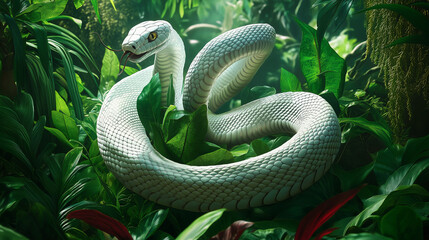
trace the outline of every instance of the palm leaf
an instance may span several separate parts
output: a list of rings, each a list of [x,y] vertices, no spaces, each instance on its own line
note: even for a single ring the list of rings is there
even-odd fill
[[[82,120],[84,116],[82,100],[81,101],[79,90],[77,84],[73,63],[72,59],[70,55],[63,45],[54,40],[50,39],[48,41],[53,50],[60,55],[64,69],[66,78],[69,95],[74,108],[77,119]]]

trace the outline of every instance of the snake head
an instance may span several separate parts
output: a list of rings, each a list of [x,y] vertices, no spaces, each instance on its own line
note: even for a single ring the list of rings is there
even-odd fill
[[[144,60],[150,56],[160,51],[166,47],[166,44],[172,29],[171,25],[165,21],[160,20],[158,21],[146,21],[139,24],[133,27],[129,32],[127,36],[124,40],[122,44],[122,50],[124,51],[124,55],[129,53],[128,59],[133,62],[138,63]]]

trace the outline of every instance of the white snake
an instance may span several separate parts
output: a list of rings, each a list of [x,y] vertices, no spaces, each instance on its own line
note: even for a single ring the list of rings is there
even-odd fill
[[[181,94],[185,54],[182,40],[167,21],[146,21],[132,28],[122,44],[122,49],[132,53],[130,57],[131,61],[140,62],[155,53],[155,64],[124,79],[112,88],[105,98],[98,118],[97,131],[100,152],[107,166],[119,180],[128,188],[147,199],[166,206],[193,211],[208,211],[224,207],[231,210],[255,207],[280,201],[296,194],[309,187],[325,173],[333,162],[340,146],[340,129],[337,117],[330,105],[320,96],[305,92],[282,93],[260,99],[219,115],[212,113],[248,83],[272,50],[275,40],[275,31],[269,24],[253,24],[228,31],[209,42],[194,59],[184,80],[183,95]],[[207,104],[210,109],[208,113],[209,123],[207,139],[220,144],[233,144],[245,142],[258,137],[281,132],[294,134],[290,140],[279,147],[267,153],[235,163],[210,166],[191,166],[177,163],[165,158],[153,148],[140,121],[136,107],[137,98],[143,88],[158,71],[162,87],[162,101],[165,105],[170,76],[173,75],[177,108],[192,111],[202,104]]]

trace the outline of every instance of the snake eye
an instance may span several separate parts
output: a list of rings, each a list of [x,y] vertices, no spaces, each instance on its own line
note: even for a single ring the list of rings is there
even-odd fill
[[[150,42],[154,41],[157,37],[157,33],[155,32],[151,32],[148,37],[148,41]]]

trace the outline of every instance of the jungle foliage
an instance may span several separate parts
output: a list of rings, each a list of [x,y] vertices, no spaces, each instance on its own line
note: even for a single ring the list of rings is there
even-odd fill
[[[216,210],[202,215],[156,205],[128,190],[108,171],[99,153],[96,131],[97,116],[106,93],[119,79],[119,60],[114,52],[106,50],[100,67],[84,43],[73,33],[57,24],[60,18],[81,26],[80,20],[61,14],[68,3],[79,9],[85,1],[0,0],[1,31],[0,160],[0,239],[111,239],[113,235],[119,239],[311,239],[424,239],[428,237],[429,193],[429,136],[408,139],[403,146],[394,142],[386,116],[387,93],[383,80],[378,76],[379,68],[371,63],[365,52],[365,39],[362,14],[351,14],[363,9],[361,1],[319,0],[311,1],[249,0],[222,0],[222,4],[217,1],[181,0],[148,1],[140,14],[170,21],[184,40],[189,62],[204,43],[220,33],[245,24],[263,22],[272,24],[278,33],[275,49],[268,60],[276,63],[263,65],[253,82],[220,110],[225,111],[276,92],[307,91],[320,95],[330,103],[338,115],[342,130],[342,145],[335,163],[326,175],[306,191],[283,202],[268,206],[239,211]],[[161,108],[159,79],[156,74],[142,92],[137,102],[140,117],[157,151],[175,161],[192,165],[206,165],[235,162],[270,151],[288,140],[289,136],[270,136],[237,146],[220,146],[204,141],[207,126],[206,105],[191,113],[177,110],[173,104],[174,90],[170,87],[168,108]],[[101,25],[105,16],[98,9],[97,0],[90,0],[91,5]],[[143,68],[144,63],[125,67],[125,74],[130,75]],[[426,26],[427,17],[413,20],[416,26]],[[391,44],[410,44],[413,39],[398,39]],[[374,11],[378,8],[399,9],[403,7],[381,5],[366,11]],[[199,30],[210,34],[198,35]],[[417,4],[427,8],[427,3]],[[110,1],[113,9],[116,1]],[[144,4],[137,0],[133,4]]]

